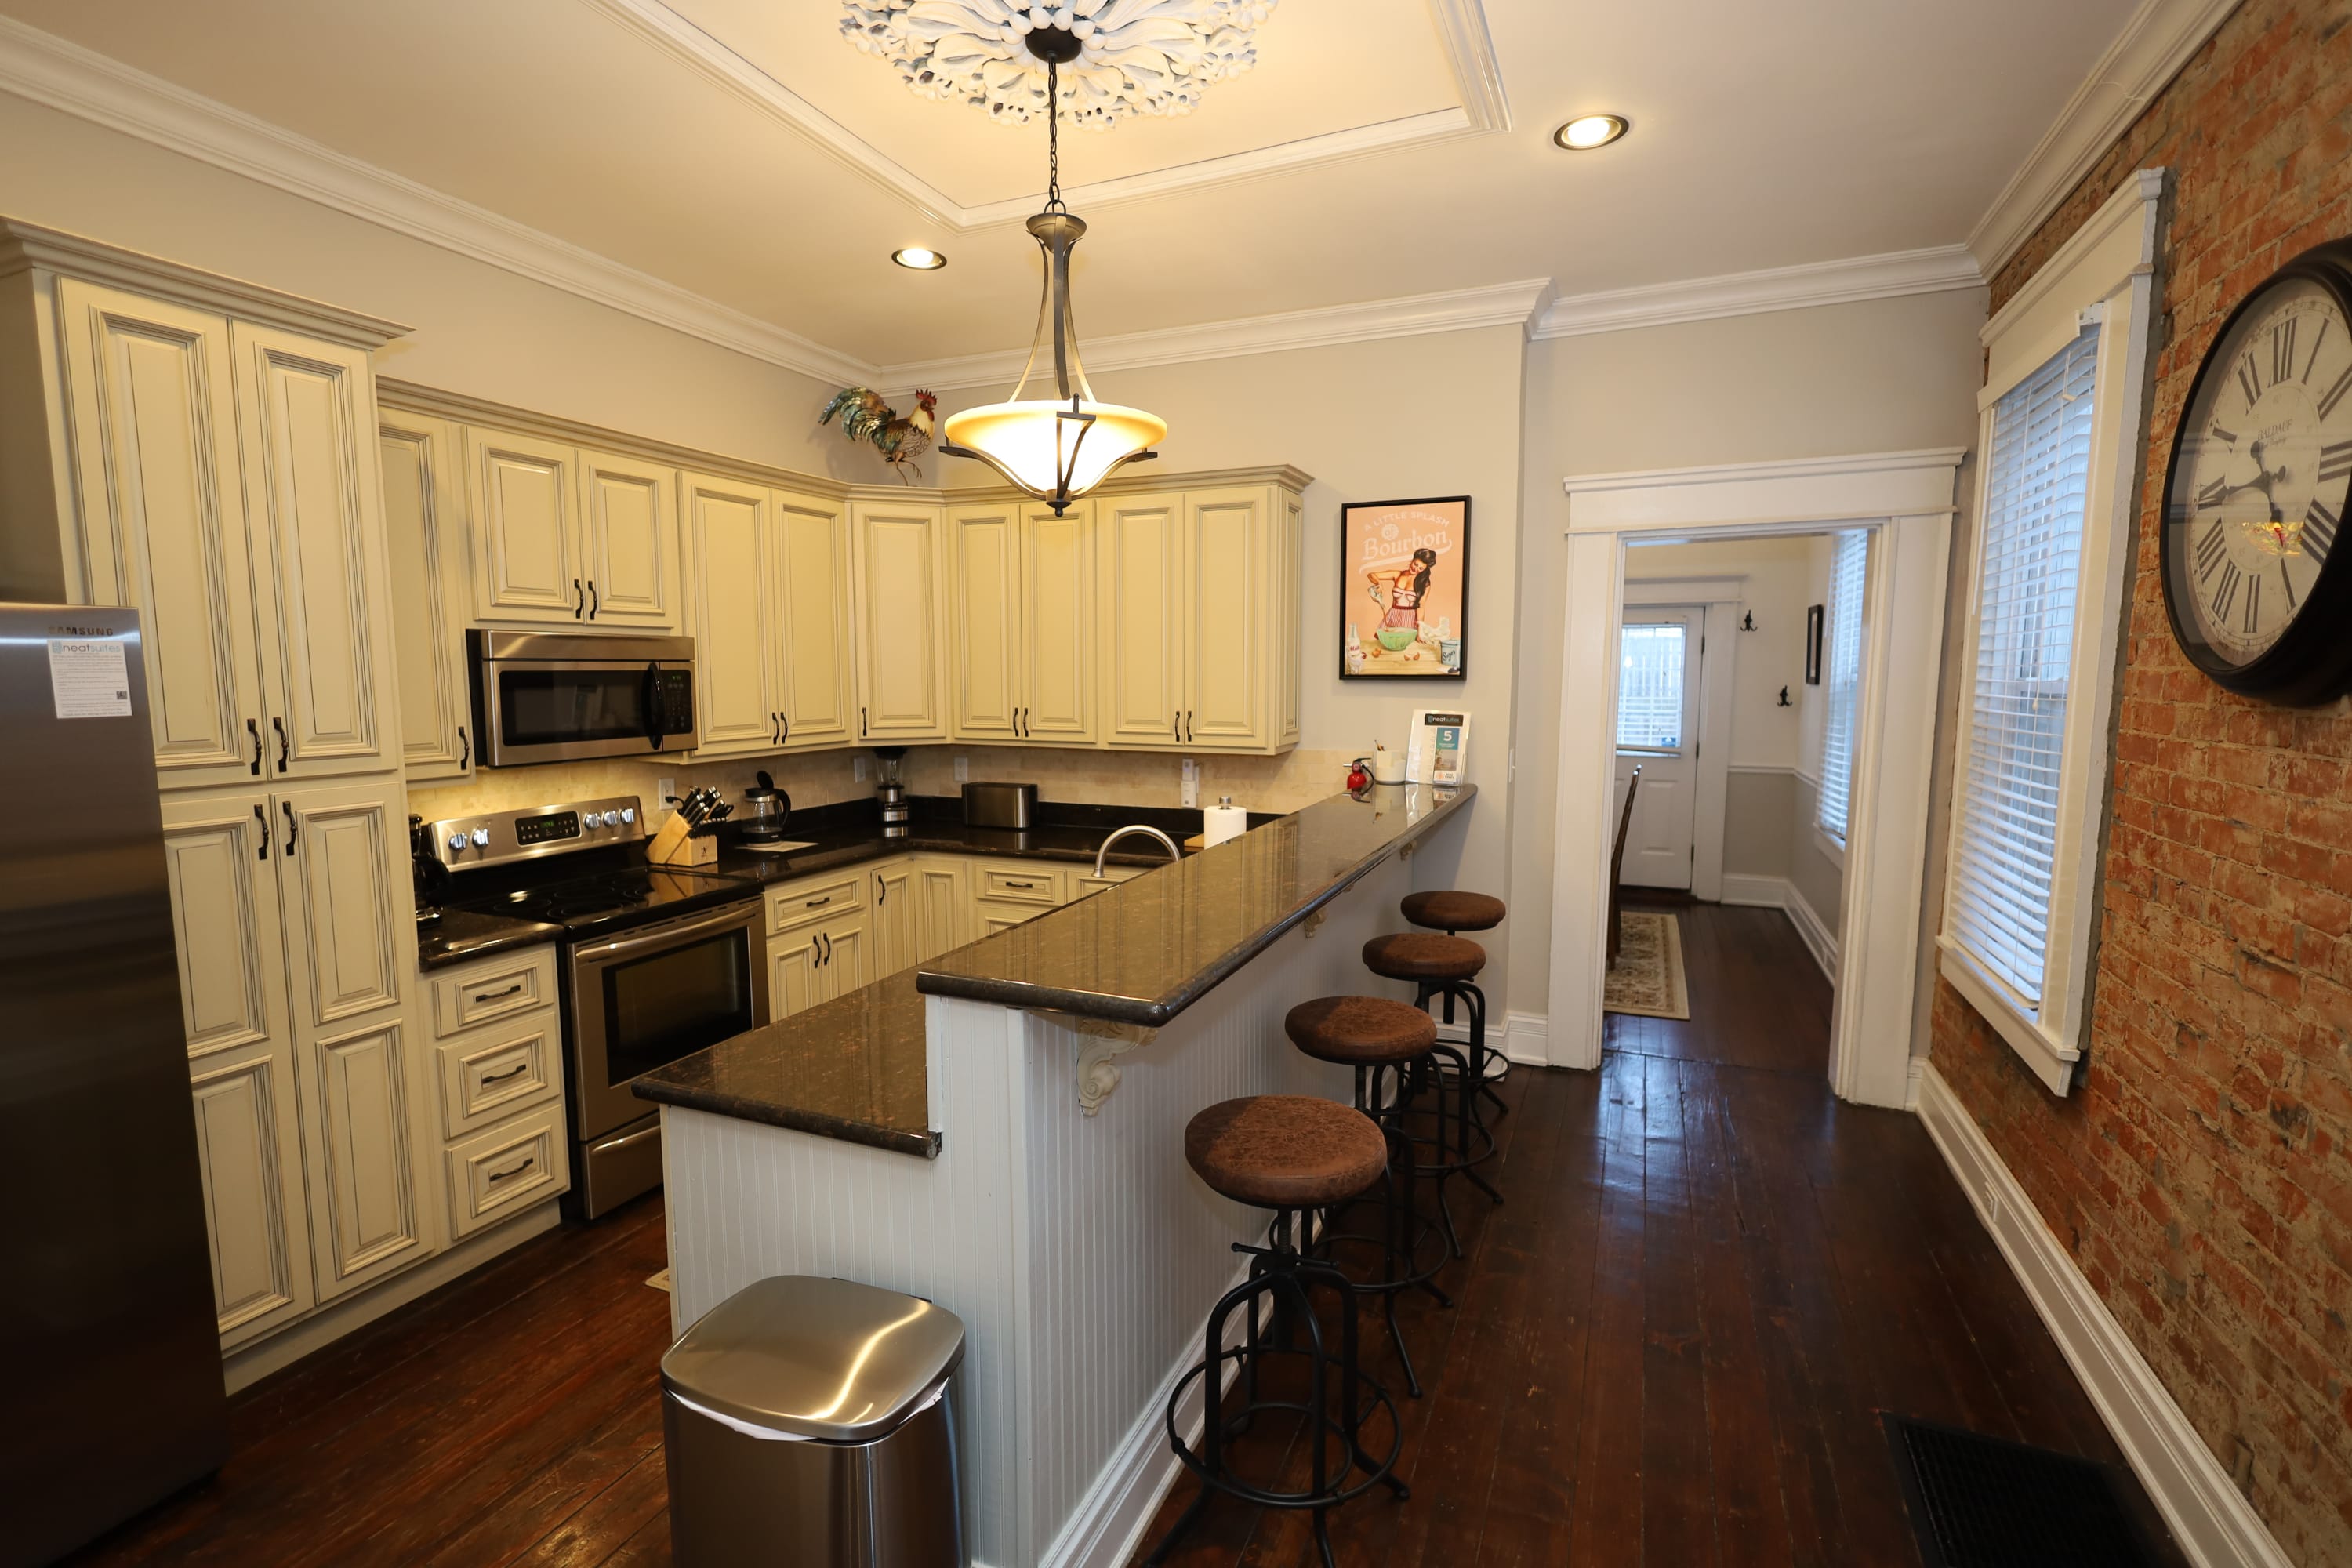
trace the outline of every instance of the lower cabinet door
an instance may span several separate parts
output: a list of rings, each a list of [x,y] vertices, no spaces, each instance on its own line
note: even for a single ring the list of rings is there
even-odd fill
[[[967,868],[960,862],[943,861],[919,861],[914,871],[919,935],[917,963],[924,963],[971,940]]]
[[[766,950],[770,971],[769,999],[771,1021],[779,1020],[799,1013],[824,998],[819,975],[822,945],[815,927],[806,927],[769,938]]]
[[[257,1046],[212,1053],[192,1062],[192,1088],[219,1330],[225,1352],[246,1342],[309,1310],[315,1300],[303,1187],[303,1165],[291,1054],[283,1042],[263,1042]]]
[[[396,1016],[304,1046],[300,1053],[305,1100],[304,1136],[315,1201],[311,1237],[320,1300],[330,1300],[420,1258],[429,1250],[416,1200],[412,1147],[410,1047],[402,1021]]]
[[[822,956],[816,978],[821,999],[829,1000],[858,989],[876,977],[872,955],[872,938],[866,911],[841,917],[816,929],[822,938]]]
[[[974,900],[974,908],[977,913],[978,937],[989,936],[1025,922],[1046,910],[1045,907],[986,900]]]
[[[922,922],[917,889],[917,872],[913,862],[900,861],[873,869],[868,923],[873,941],[872,967],[875,978],[895,973],[923,962]]]

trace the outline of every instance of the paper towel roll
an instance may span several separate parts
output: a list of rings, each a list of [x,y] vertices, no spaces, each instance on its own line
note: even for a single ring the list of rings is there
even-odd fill
[[[1233,805],[1231,795],[1221,796],[1219,805],[1204,809],[1203,846],[1213,846],[1238,837],[1247,830],[1247,814],[1244,808]]]

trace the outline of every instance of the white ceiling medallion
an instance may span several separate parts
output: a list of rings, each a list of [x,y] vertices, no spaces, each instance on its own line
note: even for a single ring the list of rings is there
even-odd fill
[[[844,0],[843,36],[858,48],[891,63],[910,90],[923,98],[967,102],[1000,123],[1024,124],[1046,108],[1046,62],[1028,47],[1028,35],[1041,28],[1063,29],[1076,37],[1076,54],[1060,67],[1064,118],[1090,129],[1106,129],[1127,116],[1181,116],[1198,107],[1204,87],[1245,71],[1255,64],[1255,30],[1279,0],[1067,0],[1050,5],[1020,0]]]

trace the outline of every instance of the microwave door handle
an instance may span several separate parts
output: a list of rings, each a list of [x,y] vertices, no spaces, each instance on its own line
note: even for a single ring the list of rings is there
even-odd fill
[[[667,728],[667,716],[663,710],[658,661],[647,663],[643,679],[643,702],[649,746],[658,752]]]

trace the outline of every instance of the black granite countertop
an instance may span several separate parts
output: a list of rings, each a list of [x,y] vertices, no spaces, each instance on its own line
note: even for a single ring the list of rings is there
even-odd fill
[[[940,1135],[929,1126],[924,993],[951,994],[1155,1026],[1166,1023],[1397,849],[1464,806],[1476,792],[1391,787],[1328,799],[1290,816],[1269,817],[1243,837],[958,950],[917,971],[907,971],[655,1070],[633,1085],[640,1098],[921,1155],[937,1155]],[[1028,836],[1022,847],[993,849],[983,844],[918,823],[913,834],[868,851],[866,841],[827,846],[815,831],[796,832],[820,847],[794,857],[790,877],[913,849],[1091,860],[1103,828],[1069,828],[1087,841],[1054,843],[1056,829]]]
[[[504,915],[457,909],[420,912],[417,923],[419,969],[426,971],[455,965],[494,953],[556,940],[564,933],[560,926]]]

